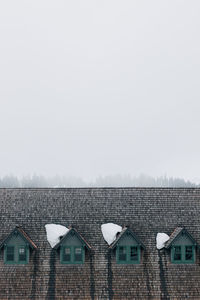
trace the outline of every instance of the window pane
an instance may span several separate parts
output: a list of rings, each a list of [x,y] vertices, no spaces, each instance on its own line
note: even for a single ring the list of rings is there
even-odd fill
[[[19,261],[26,261],[26,251],[25,247],[20,247],[19,250]]]
[[[81,262],[82,260],[82,248],[78,247],[77,246],[74,250],[74,261]]]
[[[192,246],[186,246],[185,249],[185,260],[187,261],[188,260],[192,260],[193,258],[193,250]]]
[[[71,249],[69,248],[64,248],[63,251],[63,261],[69,262],[70,260],[71,262]]]
[[[8,261],[14,261],[14,246],[7,246],[6,259]]]
[[[133,261],[138,261],[138,247],[135,246],[131,246],[130,249],[130,260]]]
[[[181,261],[181,246],[175,246],[174,249],[174,260],[179,261]]]
[[[119,249],[119,260],[124,261],[128,260],[127,259],[126,247],[120,246]]]

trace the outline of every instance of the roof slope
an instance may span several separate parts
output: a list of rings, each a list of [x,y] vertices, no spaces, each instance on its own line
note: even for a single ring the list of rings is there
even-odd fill
[[[171,245],[177,238],[181,233],[184,233],[188,235],[195,245],[196,243],[196,242],[189,232],[186,229],[181,227],[177,227],[172,233],[168,241],[166,242],[165,247],[165,248],[169,248]]]
[[[133,238],[134,239],[137,241],[138,245],[139,245],[143,248],[145,249],[145,246],[144,245],[134,233],[133,231],[126,227],[118,234],[118,235],[116,239],[109,247],[109,248],[114,249],[117,245],[120,239],[127,233],[129,233]]]
[[[60,246],[67,238],[72,232],[74,232],[80,241],[86,246],[88,250],[91,250],[92,249],[90,245],[88,243],[79,233],[75,228],[70,228],[68,232],[62,237],[59,243],[54,246],[54,249],[58,249]]]
[[[166,232],[169,236],[177,228],[185,228],[198,244],[200,243],[200,228],[199,224],[200,206],[200,188],[96,188],[30,189],[0,189],[0,241],[4,240],[17,224],[20,224],[24,231],[38,247],[39,251],[34,251],[30,256],[30,261],[28,265],[18,268],[12,268],[4,265],[3,259],[0,260],[0,299],[8,298],[4,291],[9,291],[9,299],[16,299],[16,294],[19,299],[27,300],[34,299],[77,299],[81,300],[90,299],[135,299],[139,300],[160,299],[161,294],[163,299],[199,299],[200,291],[200,279],[199,275],[200,267],[198,261],[200,256],[197,251],[197,262],[192,265],[186,264],[177,266],[171,263],[168,251],[157,251],[156,246],[156,236],[158,232]],[[45,226],[47,224],[58,224],[68,227],[72,225],[91,247],[95,251],[87,251],[84,265],[73,267],[60,265],[58,252],[51,248],[47,240]],[[114,251],[109,251],[109,247],[105,242],[101,230],[101,225],[107,223],[114,223],[134,230],[134,234],[145,244],[145,250],[142,254],[141,264],[135,266],[117,265],[114,255]],[[173,235],[174,239],[178,233],[179,229]]]
[[[26,233],[23,229],[22,227],[16,226],[14,230],[13,228],[13,231],[10,233],[9,234],[3,241],[0,245],[0,249],[2,248],[7,241],[12,236],[14,232],[18,232],[23,239],[27,242],[28,242],[29,246],[33,249],[37,249],[37,246],[36,245]]]

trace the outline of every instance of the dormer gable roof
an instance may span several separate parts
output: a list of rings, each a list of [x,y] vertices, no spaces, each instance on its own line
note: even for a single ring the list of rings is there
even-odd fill
[[[186,235],[190,238],[194,245],[197,245],[197,243],[187,230],[183,227],[177,227],[172,233],[168,241],[166,242],[165,247],[166,249],[171,248],[169,247],[173,244],[172,243],[176,241],[181,234],[185,234]]]
[[[117,245],[121,239],[121,238],[127,234],[130,234],[135,241],[136,241],[138,245],[142,247],[144,250],[145,248],[145,246],[144,245],[132,230],[127,227],[124,227],[122,231],[119,234],[116,239],[109,247],[110,249],[114,249]]]
[[[0,249],[5,246],[8,241],[16,234],[19,234],[22,239],[27,243],[29,244],[30,248],[35,249],[37,249],[37,246],[36,245],[31,239],[28,235],[23,229],[22,227],[18,226],[16,226],[12,231],[3,241],[0,245]]]
[[[54,246],[54,249],[58,249],[62,244],[62,243],[66,241],[68,237],[72,234],[75,234],[76,236],[87,249],[90,250],[92,249],[90,245],[88,243],[81,235],[73,226],[73,228],[71,227],[67,233],[63,236],[58,244]]]

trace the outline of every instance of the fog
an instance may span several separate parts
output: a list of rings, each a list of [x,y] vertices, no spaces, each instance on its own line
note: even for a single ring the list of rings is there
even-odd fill
[[[156,177],[166,175],[200,183],[200,141],[199,137],[200,125],[200,90],[199,86],[200,74],[200,20],[199,15],[200,1],[171,0],[167,1],[105,0],[97,1],[37,0],[31,1],[11,0],[0,2],[0,162],[0,177],[10,174],[20,177],[37,174],[49,177],[56,175],[81,178],[87,181],[94,181],[96,177],[120,174],[124,176],[138,176],[143,173]]]

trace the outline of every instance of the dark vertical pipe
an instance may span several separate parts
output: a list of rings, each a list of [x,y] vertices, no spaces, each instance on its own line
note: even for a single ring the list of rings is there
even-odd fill
[[[53,248],[51,251],[49,263],[50,267],[49,278],[48,284],[48,288],[46,300],[55,300],[55,285],[56,273],[55,260],[56,256],[56,252]]]
[[[112,259],[111,261],[112,255],[111,256],[112,252],[110,248],[108,251],[107,257],[108,259],[107,267],[108,271],[107,274],[108,288],[108,292],[109,300],[112,300],[113,298],[112,280],[113,275],[112,270]]]
[[[32,281],[31,296],[31,298],[29,299],[34,300],[35,300],[36,288],[36,279],[38,267],[38,251],[34,251],[33,256],[33,262],[34,268],[33,266]]]
[[[151,292],[150,280],[149,275],[147,263],[147,254],[148,253],[144,252],[143,259],[143,263],[144,273],[146,281],[147,294],[147,299],[150,300],[152,299]]]
[[[95,298],[95,287],[94,272],[94,268],[93,259],[94,257],[92,249],[89,254],[90,256],[90,295],[92,300],[96,299]]]
[[[160,284],[161,296],[161,300],[168,300],[170,299],[168,294],[166,282],[165,277],[164,269],[163,264],[161,251],[159,249],[158,252],[159,260],[160,278]]]

